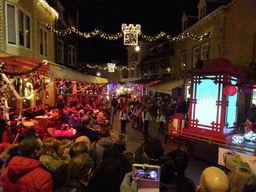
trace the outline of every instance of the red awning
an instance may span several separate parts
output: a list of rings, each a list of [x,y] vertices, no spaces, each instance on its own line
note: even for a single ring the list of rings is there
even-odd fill
[[[15,72],[12,70],[14,70],[18,72],[18,67],[28,67],[33,69],[34,68],[38,66],[43,61],[40,59],[31,58],[20,56],[14,56],[10,57],[0,57],[0,61],[1,63],[4,62],[4,65],[6,69],[6,71],[11,72]],[[46,72],[50,70],[49,65],[44,65],[44,64],[37,70],[39,71]]]

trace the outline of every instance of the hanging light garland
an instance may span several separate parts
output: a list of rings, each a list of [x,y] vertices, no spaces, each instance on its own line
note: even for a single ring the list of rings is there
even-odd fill
[[[176,37],[173,37],[165,32],[161,32],[158,34],[154,36],[148,36],[141,32],[140,28],[140,24],[135,26],[130,24],[131,25],[122,24],[122,28],[123,32],[119,32],[115,34],[109,34],[105,33],[98,29],[95,29],[94,31],[86,33],[87,32],[81,32],[77,29],[74,27],[70,27],[64,30],[56,30],[48,24],[46,24],[46,28],[51,32],[54,33],[59,36],[66,36],[71,34],[74,33],[84,38],[91,38],[97,35],[104,39],[109,40],[117,40],[124,36],[124,44],[127,45],[137,45],[138,43],[138,36],[140,36],[144,39],[148,41],[156,41],[163,38],[169,39],[172,41],[179,41],[185,39],[190,39],[194,41],[201,41],[210,37],[212,33],[213,32],[208,32],[201,36],[198,36],[191,33],[186,32]]]
[[[113,66],[113,63],[108,63],[108,66],[107,67],[103,67],[100,65],[93,65],[87,64],[88,69],[89,68],[93,68],[93,69],[97,68],[101,70],[110,70],[110,72],[114,72],[114,70],[120,70],[118,71],[125,70],[129,70],[127,71],[134,70],[134,67],[129,67],[123,66],[121,67],[117,66]]]
[[[28,74],[32,73],[37,70],[43,65],[45,65],[48,63],[39,63],[36,67],[29,70],[25,72],[7,72],[5,69],[4,64],[5,64],[3,61],[0,65],[0,73],[4,73],[5,75],[16,76],[28,75]]]
[[[57,11],[53,8],[44,0],[40,0],[37,2],[41,4],[48,10],[58,19],[59,15]]]

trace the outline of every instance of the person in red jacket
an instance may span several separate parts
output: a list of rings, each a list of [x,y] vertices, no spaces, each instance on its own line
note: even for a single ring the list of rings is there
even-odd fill
[[[27,192],[53,192],[53,182],[51,174],[47,171],[41,168],[41,162],[38,160],[40,156],[43,146],[43,142],[39,138],[35,137],[28,137],[21,141],[18,147],[18,152],[20,156],[16,156],[12,158],[8,165],[3,171],[1,175],[1,180],[3,188],[3,192],[16,192],[20,191]]]

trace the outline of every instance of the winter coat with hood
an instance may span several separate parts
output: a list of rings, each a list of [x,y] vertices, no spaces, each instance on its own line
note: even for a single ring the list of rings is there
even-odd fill
[[[109,137],[104,137],[100,138],[97,142],[92,143],[91,148],[92,153],[93,153],[95,164],[96,169],[99,168],[99,167],[103,160],[103,157],[105,149],[108,149],[112,147],[114,143],[115,142],[111,139],[110,135]]]
[[[3,184],[3,191],[6,192],[15,192],[19,191],[28,192],[52,192],[53,182],[51,174],[42,168],[39,166],[41,166],[41,162],[37,160],[20,156],[16,156],[14,157],[13,157],[8,166],[3,171],[1,177],[1,181]]]

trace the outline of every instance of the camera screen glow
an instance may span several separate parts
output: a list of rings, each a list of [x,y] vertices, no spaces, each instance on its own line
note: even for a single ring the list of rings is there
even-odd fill
[[[135,178],[140,179],[156,180],[158,180],[158,173],[157,169],[153,168],[145,167],[135,167],[135,174],[134,172]]]

